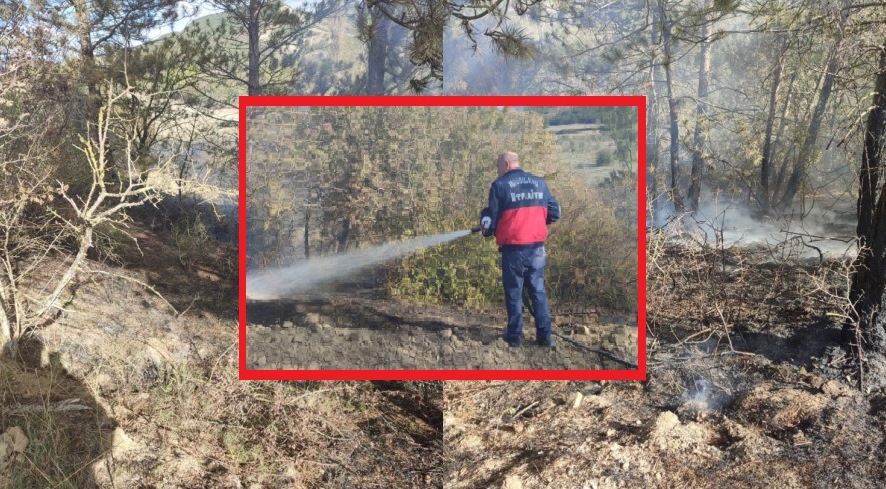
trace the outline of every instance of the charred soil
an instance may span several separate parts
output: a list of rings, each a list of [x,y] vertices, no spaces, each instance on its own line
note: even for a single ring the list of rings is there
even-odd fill
[[[578,488],[653,487],[880,487],[885,479],[886,393],[877,389],[861,393],[851,377],[845,377],[847,360],[838,346],[846,267],[842,261],[777,259],[766,249],[702,249],[670,243],[650,256],[649,278],[648,376],[645,382],[452,382],[444,390],[445,487],[454,489],[488,487],[574,487]]]
[[[384,298],[334,295],[326,297],[304,297],[286,301],[251,303],[247,306],[247,363],[249,368],[266,369],[292,368],[299,369],[625,369],[623,364],[558,338],[557,350],[536,346],[533,319],[524,313],[524,340],[521,348],[509,348],[501,337],[507,319],[503,311],[481,311],[460,309],[453,306],[403,303]],[[554,318],[554,330],[578,343],[613,353],[618,358],[635,363],[638,349],[636,319],[624,314],[598,314],[596,309],[576,310],[573,315],[559,314]]]

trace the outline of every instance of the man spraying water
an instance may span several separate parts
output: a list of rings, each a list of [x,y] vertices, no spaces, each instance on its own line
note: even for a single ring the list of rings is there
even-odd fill
[[[547,225],[556,222],[560,217],[560,205],[551,193],[544,179],[521,170],[518,154],[509,151],[499,155],[497,162],[498,178],[492,183],[489,194],[489,207],[483,210],[480,222],[484,237],[495,235],[501,256],[502,276],[509,322],[503,337],[510,347],[515,348],[521,346],[523,322],[523,286],[527,288],[533,308],[536,331],[536,343],[541,346],[556,347],[552,338],[551,319],[544,284],[543,274],[546,262],[546,250],[544,244],[547,237]]]

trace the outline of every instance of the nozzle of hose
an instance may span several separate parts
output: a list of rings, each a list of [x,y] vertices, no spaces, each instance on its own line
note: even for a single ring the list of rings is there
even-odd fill
[[[482,231],[482,227],[480,226],[476,226],[478,227],[475,227],[470,230],[472,234],[473,233],[476,233]]]

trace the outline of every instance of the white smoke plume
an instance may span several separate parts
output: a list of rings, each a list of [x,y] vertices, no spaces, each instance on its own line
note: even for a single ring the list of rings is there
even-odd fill
[[[312,291],[321,285],[345,278],[361,272],[372,266],[406,255],[422,248],[438,245],[469,235],[471,230],[462,230],[453,232],[423,237],[356,250],[347,253],[310,260],[285,267],[249,272],[246,278],[246,297],[251,300],[272,300],[285,298],[294,294]]]

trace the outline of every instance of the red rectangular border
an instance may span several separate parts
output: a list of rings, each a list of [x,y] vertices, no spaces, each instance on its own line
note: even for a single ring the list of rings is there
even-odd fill
[[[239,380],[646,380],[646,276],[645,245],[646,179],[646,96],[240,96],[239,102]],[[634,370],[273,370],[247,369],[246,362],[246,108],[261,106],[532,106],[630,106],[638,109],[638,186],[637,199],[638,211],[638,290],[638,369]]]

